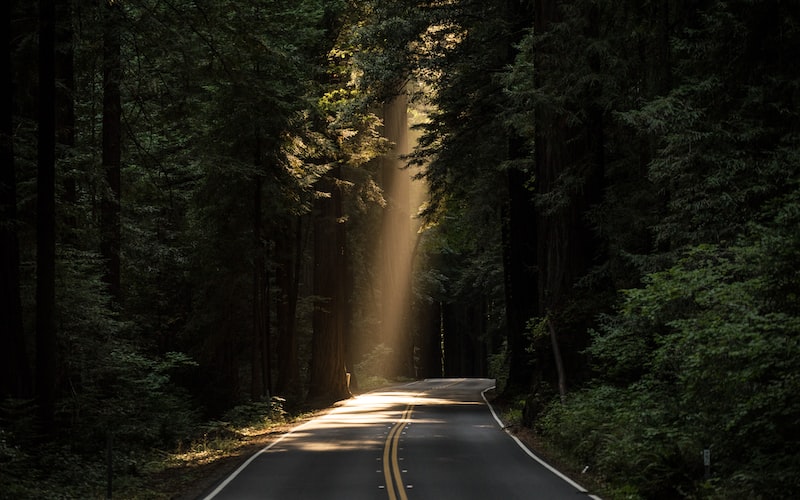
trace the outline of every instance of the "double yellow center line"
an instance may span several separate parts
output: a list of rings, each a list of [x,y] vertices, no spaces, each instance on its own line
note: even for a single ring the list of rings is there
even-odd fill
[[[404,488],[399,465],[398,454],[399,441],[403,430],[409,421],[414,405],[408,404],[400,420],[393,426],[388,435],[384,446],[383,457],[383,470],[386,483],[386,488],[390,500],[407,500],[407,496]]]

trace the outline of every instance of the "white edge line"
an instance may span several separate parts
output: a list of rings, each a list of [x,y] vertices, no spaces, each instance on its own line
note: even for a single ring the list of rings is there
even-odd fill
[[[496,388],[496,386],[492,386],[485,389],[481,392],[481,396],[487,405],[494,419],[503,431],[510,436],[525,453],[541,465],[554,474],[575,488],[581,493],[586,493],[590,499],[597,500],[603,500],[599,497],[591,494],[585,488],[568,477],[556,469],[534,453],[518,438],[509,431],[499,417],[491,404],[486,397],[485,393]]]
[[[249,465],[259,456],[269,450],[276,445],[299,429],[313,422],[317,418],[314,418],[294,427],[282,435],[277,439],[255,453],[247,460],[242,464],[233,472],[210,493],[204,497],[204,500],[211,500],[218,494],[244,470]]]

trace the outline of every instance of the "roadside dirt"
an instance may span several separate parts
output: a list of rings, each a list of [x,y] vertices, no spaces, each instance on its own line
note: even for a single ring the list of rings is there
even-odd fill
[[[189,461],[184,461],[152,474],[148,481],[154,490],[162,492],[165,498],[176,500],[190,500],[201,499],[212,491],[215,486],[234,471],[247,459],[293,428],[328,412],[334,406],[306,413],[301,417],[284,424],[277,424],[262,433],[245,437],[239,443],[223,453],[202,457]]]
[[[581,485],[592,494],[599,496],[602,491],[602,481],[592,471],[580,469],[560,459],[532,429],[518,424],[509,424],[506,428],[509,432],[525,444],[532,452],[575,482]],[[501,414],[505,413],[509,408],[508,404],[501,399],[496,399],[488,398],[497,411]]]

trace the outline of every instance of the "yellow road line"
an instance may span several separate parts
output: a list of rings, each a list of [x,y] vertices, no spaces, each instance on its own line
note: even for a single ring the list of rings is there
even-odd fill
[[[384,446],[383,457],[383,469],[386,482],[386,488],[390,500],[408,500],[403,483],[399,466],[398,451],[399,440],[403,430],[407,424],[414,407],[409,404],[406,408],[400,420],[393,426],[388,435]]]
[[[393,439],[400,424],[396,424],[391,430],[385,443],[383,457],[383,468],[386,484],[386,489],[390,500],[397,500],[396,491],[393,484],[393,481],[390,458]]]

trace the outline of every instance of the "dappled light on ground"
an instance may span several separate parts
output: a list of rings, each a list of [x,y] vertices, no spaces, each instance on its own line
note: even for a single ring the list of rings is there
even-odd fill
[[[448,407],[479,406],[484,403],[480,400],[464,400],[464,391],[475,394],[474,388],[463,379],[436,379],[432,387],[429,381],[424,390],[413,390],[418,383],[413,383],[393,389],[379,390],[357,396],[341,403],[326,414],[303,425],[284,439],[273,451],[280,451],[288,447],[297,447],[303,451],[322,452],[346,449],[364,449],[379,446],[384,442],[386,431],[398,422],[414,422],[414,424],[436,424],[444,421],[414,418],[413,410],[404,417],[405,410],[409,408],[430,407]],[[374,427],[374,431],[365,438],[354,440],[344,431],[349,429]],[[448,391],[455,391],[452,397],[448,397]],[[308,439],[316,435],[318,439]]]

